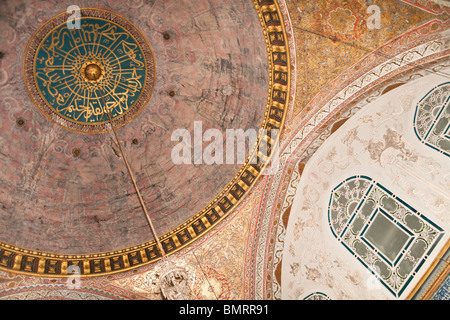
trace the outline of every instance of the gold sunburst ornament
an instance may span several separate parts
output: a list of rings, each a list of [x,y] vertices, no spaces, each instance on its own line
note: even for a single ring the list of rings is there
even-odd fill
[[[95,61],[88,61],[84,63],[82,68],[80,72],[83,77],[84,77],[85,81],[89,81],[89,82],[93,81],[98,82],[102,79],[104,71],[103,68],[99,62]]]

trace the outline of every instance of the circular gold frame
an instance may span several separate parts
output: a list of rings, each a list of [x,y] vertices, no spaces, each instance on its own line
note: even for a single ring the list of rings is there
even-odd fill
[[[70,15],[67,13],[62,13],[49,20],[38,29],[32,37],[29,42],[26,49],[23,63],[24,77],[25,82],[28,93],[33,102],[45,117],[69,130],[81,133],[95,134],[109,131],[108,121],[91,124],[66,118],[62,115],[56,113],[46,100],[37,83],[34,72],[37,56],[36,54],[40,47],[42,42],[50,31],[66,23]],[[113,125],[117,128],[122,126],[133,120],[147,104],[152,94],[156,72],[155,69],[155,60],[150,45],[140,31],[134,27],[132,23],[127,19],[115,13],[101,9],[87,8],[81,8],[80,13],[82,17],[79,19],[90,17],[104,20],[117,25],[126,30],[136,42],[140,45],[143,52],[145,64],[146,76],[145,82],[138,98],[122,116],[113,119]]]

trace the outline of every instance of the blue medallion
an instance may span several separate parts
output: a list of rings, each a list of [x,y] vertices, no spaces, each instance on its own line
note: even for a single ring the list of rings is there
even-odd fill
[[[25,76],[28,87],[33,99],[41,111],[54,121],[72,130],[93,133],[107,131],[106,124],[111,120],[116,127],[128,122],[144,107],[150,96],[154,80],[154,61],[150,48],[141,34],[126,20],[113,13],[95,9],[82,9],[81,16],[77,28],[71,28],[67,21],[67,15],[59,15],[41,27],[30,42],[27,55],[33,54],[32,77],[27,76],[29,68],[27,56],[25,62],[26,71]],[[33,47],[36,42],[40,43]]]

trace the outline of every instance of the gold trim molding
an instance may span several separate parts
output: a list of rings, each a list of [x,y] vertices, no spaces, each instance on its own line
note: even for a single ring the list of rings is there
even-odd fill
[[[438,273],[422,294],[417,298],[420,300],[429,300],[439,288],[445,280],[450,273],[450,261],[446,261],[444,267],[443,265],[442,270],[438,270]],[[450,247],[450,241],[449,239],[433,262],[431,266],[427,270],[420,280],[409,294],[406,299],[410,300],[416,295],[438,265],[447,251]]]
[[[291,76],[291,65],[288,38],[280,8],[276,0],[253,0],[256,11],[260,20],[267,49],[269,81],[267,103],[261,127],[264,133],[258,140],[247,159],[236,175],[212,202],[181,225],[160,237],[161,242],[167,255],[173,254],[204,235],[232,212],[254,185],[268,164],[270,159],[273,154],[283,128],[290,98]],[[11,273],[48,277],[67,277],[71,275],[67,273],[69,266],[74,265],[80,267],[80,277],[88,277],[99,276],[127,271],[158,261],[161,257],[155,240],[134,246],[109,252],[90,254],[77,254],[67,255],[55,254],[21,248],[0,241],[0,269]],[[272,130],[278,130],[278,134],[273,137]],[[258,150],[268,150],[266,156]]]

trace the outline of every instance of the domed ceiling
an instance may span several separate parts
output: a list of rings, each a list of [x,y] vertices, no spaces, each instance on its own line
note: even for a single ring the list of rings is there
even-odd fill
[[[414,140],[411,115],[416,102],[434,85],[448,80],[450,7],[440,0],[338,1],[257,0],[219,1],[106,0],[77,2],[89,31],[59,31],[68,6],[55,1],[4,1],[0,3],[0,39],[3,44],[0,73],[0,161],[5,170],[0,171],[0,298],[162,299],[155,290],[155,272],[161,264],[155,242],[111,129],[112,121],[147,208],[170,261],[183,262],[194,279],[191,292],[196,299],[402,299],[412,297],[432,269],[436,260],[448,255],[448,169],[447,162]],[[368,175],[435,224],[440,239],[408,280],[396,289],[387,275],[372,288],[373,273],[334,238],[327,219],[327,205],[332,189],[360,174]],[[199,122],[203,130],[218,129],[224,137],[227,129],[282,128],[276,155],[277,165],[267,172],[261,164],[174,164],[170,156],[178,141],[172,141],[173,131],[186,128],[192,138]],[[80,266],[79,287],[70,286],[64,277],[70,265]],[[436,176],[415,178],[426,168]],[[441,166],[427,167],[427,159],[432,159]],[[72,97],[78,108],[63,103]],[[111,54],[109,44],[121,40]],[[419,190],[430,187],[430,198]],[[360,246],[356,254],[365,255]],[[197,153],[191,152],[192,163]]]
[[[1,241],[17,248],[65,256],[109,252],[137,246],[153,252],[138,258],[142,263],[160,255],[150,244],[154,238],[124,162],[128,162],[140,193],[157,233],[167,240],[162,242],[167,253],[187,244],[224,217],[256,180],[262,168],[261,162],[251,166],[235,160],[210,164],[197,156],[208,143],[201,135],[210,128],[223,135],[225,147],[227,130],[240,129],[281,128],[285,100],[282,96],[288,85],[288,65],[281,21],[274,6],[254,4],[250,1],[130,1],[125,4],[120,1],[82,1],[77,3],[79,11],[70,11],[66,5],[56,1],[3,1],[1,5],[4,53],[2,61],[1,162],[6,170],[1,172]],[[182,165],[173,161],[173,148],[180,142],[172,134],[177,130],[187,130],[192,142],[187,148],[192,155]],[[282,49],[281,65],[273,69],[273,53]],[[278,106],[276,117],[271,119],[271,105]],[[116,141],[111,125],[115,128],[120,144]],[[70,20],[75,13],[80,15],[79,20]],[[243,150],[247,157],[252,144]]]

